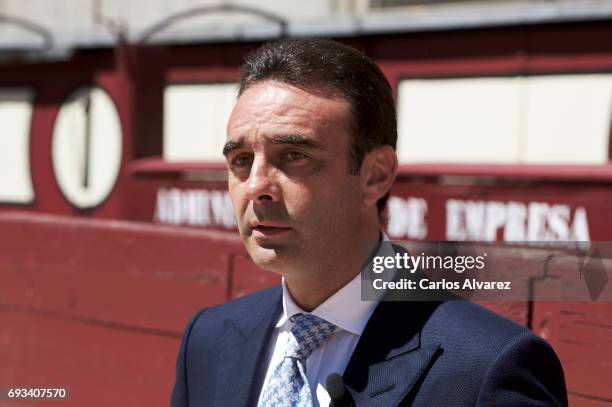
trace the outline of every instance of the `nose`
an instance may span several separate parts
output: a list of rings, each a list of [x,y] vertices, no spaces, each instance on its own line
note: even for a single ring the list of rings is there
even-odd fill
[[[280,197],[280,190],[276,180],[277,174],[276,169],[272,166],[263,158],[256,158],[253,162],[247,183],[247,198],[254,202],[278,202]]]

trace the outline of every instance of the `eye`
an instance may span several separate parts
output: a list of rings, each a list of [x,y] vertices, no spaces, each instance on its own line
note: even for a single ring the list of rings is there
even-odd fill
[[[295,161],[300,160],[306,158],[306,155],[298,151],[289,151],[289,152],[285,154],[286,159],[290,161]]]
[[[252,161],[252,157],[250,155],[246,154],[239,154],[239,155],[235,157],[232,161],[232,165],[238,167],[242,167],[250,165]]]

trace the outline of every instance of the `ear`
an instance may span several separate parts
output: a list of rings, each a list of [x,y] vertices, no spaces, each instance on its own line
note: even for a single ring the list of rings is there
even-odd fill
[[[362,175],[363,204],[368,207],[375,206],[377,201],[387,193],[395,179],[398,166],[397,156],[395,151],[390,145],[384,145],[376,148],[364,156],[361,175]]]

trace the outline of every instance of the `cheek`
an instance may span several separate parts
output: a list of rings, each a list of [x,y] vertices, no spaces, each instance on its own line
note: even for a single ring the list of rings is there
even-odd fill
[[[285,200],[289,214],[295,219],[297,218],[306,223],[310,227],[318,228],[327,225],[343,222],[343,219],[354,217],[359,210],[360,206],[360,202],[359,187],[358,183],[346,179],[342,182],[336,182],[329,180],[323,180],[310,186],[301,185],[297,186],[290,191],[286,191]]]
[[[244,183],[232,182],[230,181],[228,184],[228,189],[234,210],[237,215],[243,214],[246,208],[248,201],[244,199],[245,193]]]
[[[283,188],[283,199],[286,210],[290,217],[296,219],[300,219],[306,216],[309,216],[311,212],[316,205],[318,200],[317,197],[318,196],[317,191],[309,188],[302,184],[295,184],[288,187]]]
[[[357,183],[352,184],[350,183],[346,183],[336,190],[334,198],[337,209],[338,216],[345,218],[355,219],[359,214],[361,206],[361,192]]]

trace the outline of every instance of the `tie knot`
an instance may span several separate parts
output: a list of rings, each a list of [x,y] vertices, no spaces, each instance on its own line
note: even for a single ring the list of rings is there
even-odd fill
[[[323,319],[311,314],[297,314],[290,318],[293,324],[285,357],[294,357],[303,360],[307,359],[314,350],[320,346],[335,329],[335,325]]]

